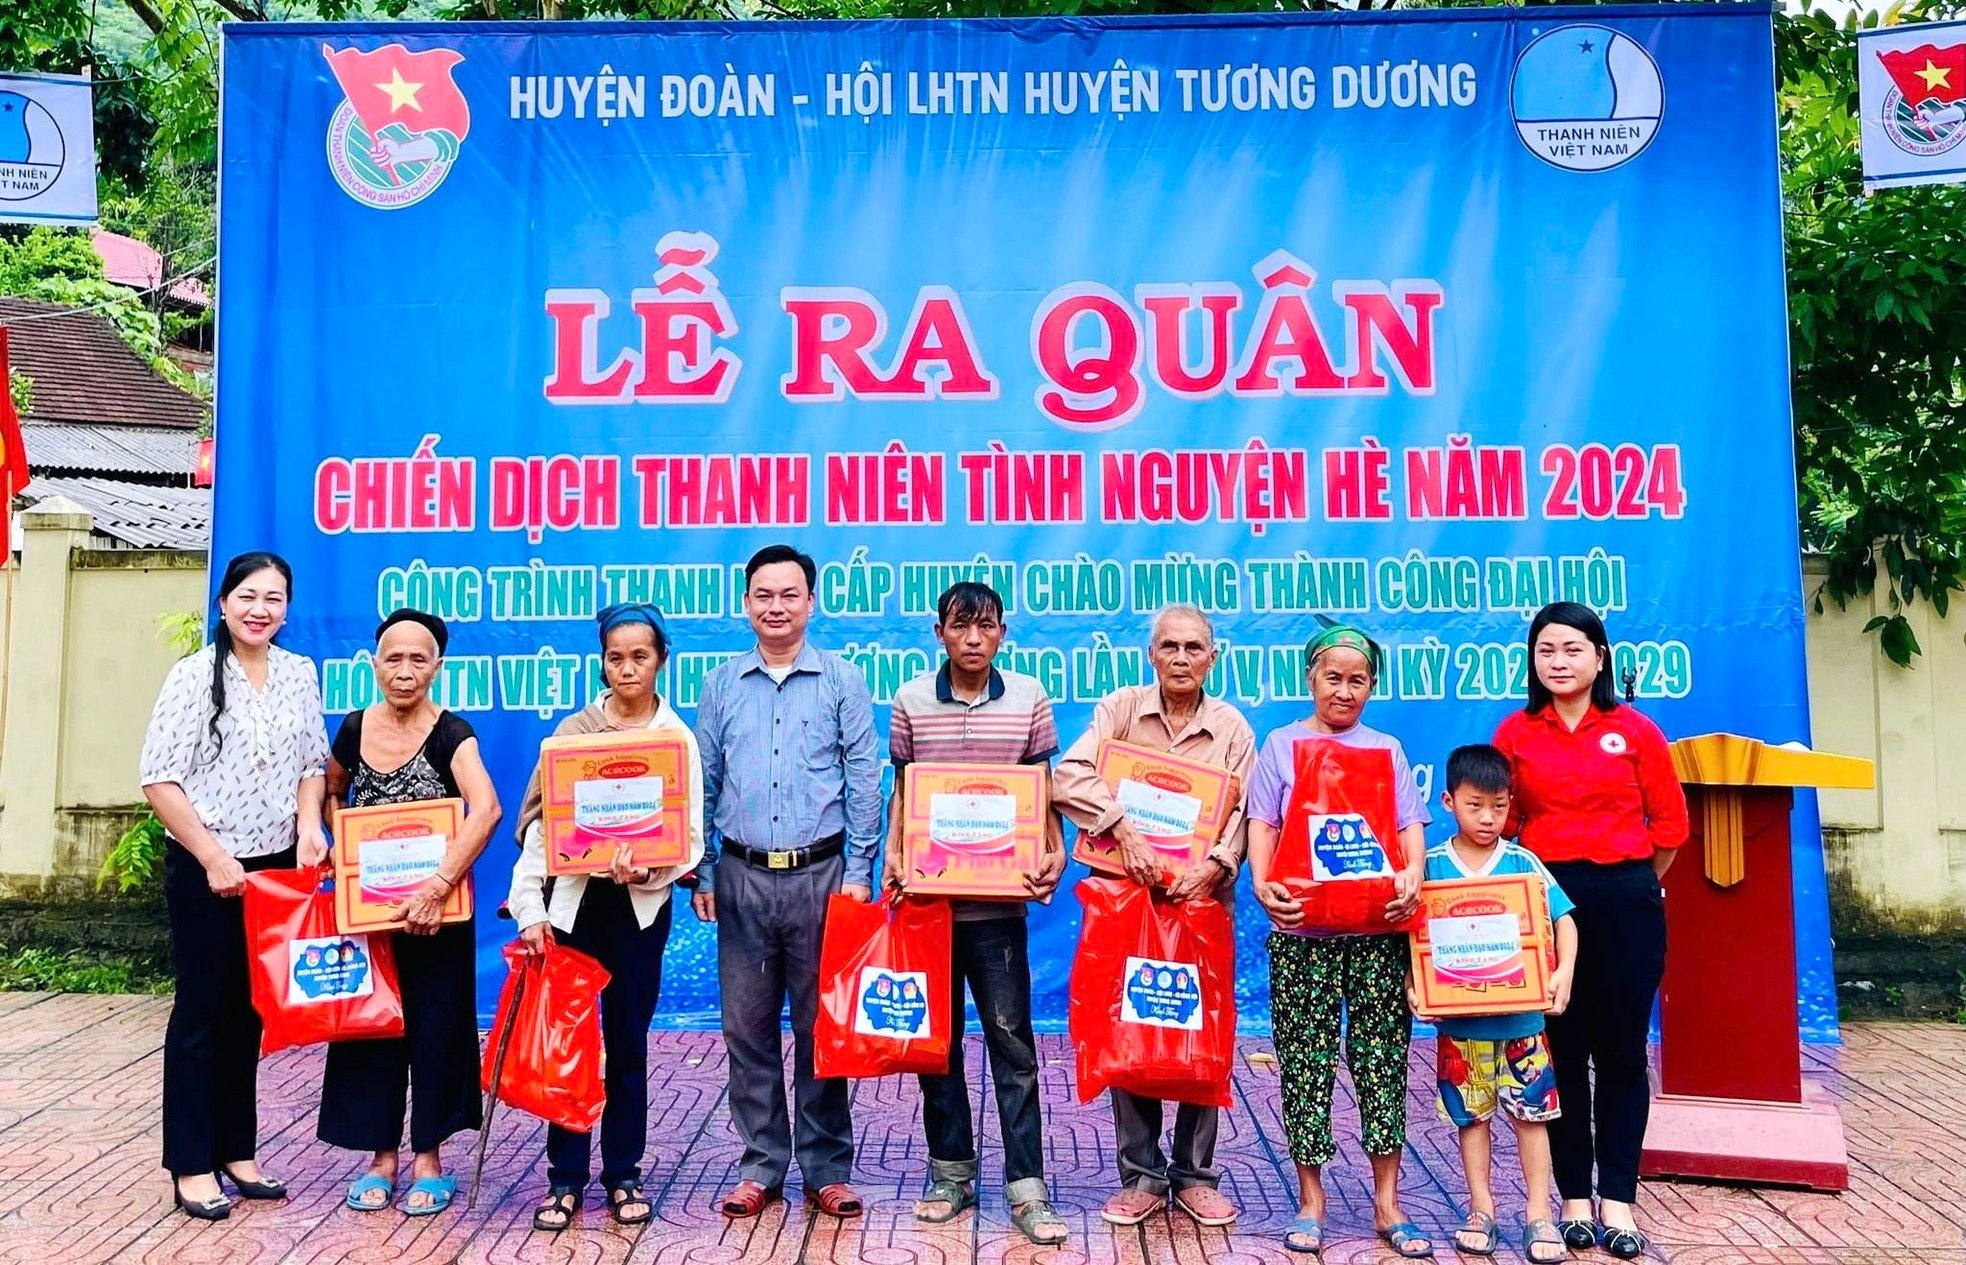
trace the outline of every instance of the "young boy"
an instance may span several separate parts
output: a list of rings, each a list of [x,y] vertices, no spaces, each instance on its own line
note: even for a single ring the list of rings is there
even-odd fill
[[[1442,1114],[1456,1125],[1469,1188],[1470,1212],[1466,1224],[1454,1234],[1457,1248],[1473,1255],[1493,1255],[1499,1240],[1491,1178],[1490,1120],[1499,1105],[1515,1130],[1526,1190],[1524,1252],[1529,1261],[1544,1265],[1564,1261],[1568,1252],[1550,1217],[1551,1158],[1545,1122],[1560,1115],[1543,1014],[1531,1012],[1505,1015],[1444,1017],[1436,1020],[1438,1093]],[[1505,757],[1491,745],[1469,745],[1453,750],[1447,763],[1443,804],[1455,816],[1456,835],[1426,853],[1425,879],[1442,880],[1533,874],[1544,883],[1558,947],[1549,1014],[1562,1014],[1570,997],[1577,942],[1572,903],[1533,853],[1500,838],[1510,807],[1510,769]],[[1409,975],[1409,1001],[1420,1018],[1420,1007]]]

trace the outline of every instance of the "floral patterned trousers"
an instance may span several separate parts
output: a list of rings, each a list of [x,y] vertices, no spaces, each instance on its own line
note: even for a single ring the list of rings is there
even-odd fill
[[[1412,1021],[1406,1003],[1407,937],[1401,934],[1312,937],[1273,932],[1269,938],[1271,1002],[1274,1045],[1281,1069],[1283,1117],[1292,1159],[1301,1165],[1322,1166],[1335,1157],[1331,1109],[1341,1032],[1361,1116],[1361,1142],[1368,1155],[1396,1154],[1405,1145],[1407,1061]]]

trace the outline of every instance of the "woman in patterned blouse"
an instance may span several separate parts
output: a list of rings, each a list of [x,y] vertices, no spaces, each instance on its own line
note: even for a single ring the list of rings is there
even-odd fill
[[[403,608],[379,625],[373,666],[382,701],[347,715],[333,743],[326,779],[331,809],[462,797],[467,805],[463,829],[448,845],[436,872],[404,904],[405,931],[393,944],[406,1031],[402,1037],[330,1044],[316,1135],[325,1143],[372,1154],[372,1164],[350,1184],[345,1203],[357,1211],[385,1210],[394,1197],[408,1096],[412,1180],[401,1210],[412,1216],[432,1215],[450,1206],[457,1181],[443,1172],[440,1147],[456,1131],[479,1128],[474,924],[439,921],[450,894],[465,878],[500,820],[500,807],[470,724],[433,702],[430,691],[448,643],[448,627],[436,616]]]
[[[248,871],[318,864],[327,854],[320,818],[327,747],[314,663],[271,644],[286,620],[292,570],[276,555],[257,551],[232,559],[220,579],[212,645],[176,664],[167,676],[147,728],[139,770],[146,797],[168,833],[163,876],[177,983],[165,1041],[163,1079],[163,1162],[173,1176],[175,1204],[189,1217],[224,1220],[231,1207],[218,1182],[222,1173],[246,1199],[284,1199],[285,1184],[265,1176],[256,1165],[256,1068],[261,1025],[251,1003],[242,896]]]

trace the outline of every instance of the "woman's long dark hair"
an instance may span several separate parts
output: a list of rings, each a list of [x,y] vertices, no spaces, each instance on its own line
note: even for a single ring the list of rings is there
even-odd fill
[[[1535,670],[1537,640],[1543,631],[1552,625],[1567,627],[1583,634],[1600,654],[1600,668],[1591,688],[1591,705],[1599,711],[1613,711],[1618,705],[1612,652],[1605,627],[1601,619],[1587,607],[1573,602],[1561,601],[1546,605],[1532,618],[1527,637],[1526,712],[1535,713],[1552,703],[1553,697]]]
[[[270,568],[276,570],[287,584],[289,601],[292,595],[292,571],[288,563],[278,555],[267,551],[251,551],[234,557],[225,568],[216,594],[212,639],[214,649],[211,694],[213,705],[209,728],[216,745],[223,747],[219,729],[219,719],[225,707],[225,661],[233,652],[232,638],[223,614],[222,603],[254,573]]]

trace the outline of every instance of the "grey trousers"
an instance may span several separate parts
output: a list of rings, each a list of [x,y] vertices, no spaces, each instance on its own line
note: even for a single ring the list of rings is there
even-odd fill
[[[850,1180],[853,1152],[849,1083],[843,1079],[817,1080],[813,1070],[813,1036],[818,1000],[818,970],[827,899],[840,888],[845,858],[836,856],[798,871],[771,871],[728,856],[717,866],[715,888],[723,1030],[728,1053],[730,1115],[744,1148],[738,1176],[774,1191],[784,1186],[795,1147],[804,1184],[815,1189]],[[783,1051],[780,1016],[789,996],[795,1051],[794,1086],[796,1134],[789,1123],[783,1083]]]
[[[1170,1160],[1160,1147],[1165,1108],[1163,1102],[1116,1089],[1109,1091],[1116,1134],[1121,1186],[1159,1195],[1198,1186],[1216,1187],[1220,1173],[1212,1166],[1219,1125],[1219,1109],[1188,1103],[1177,1103]]]

